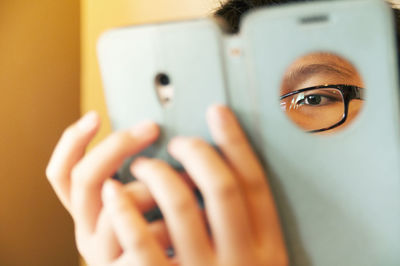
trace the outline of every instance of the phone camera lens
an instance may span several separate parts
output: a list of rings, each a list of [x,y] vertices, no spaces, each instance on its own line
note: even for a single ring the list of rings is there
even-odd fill
[[[168,76],[168,75],[161,73],[163,74],[159,74],[158,78],[159,82],[160,85],[164,86],[168,86],[170,84],[170,80]]]
[[[157,74],[154,81],[155,83],[155,89],[160,102],[163,107],[167,107],[168,106],[172,103],[174,96],[174,87],[171,83],[170,77],[166,74],[164,73],[161,73]]]

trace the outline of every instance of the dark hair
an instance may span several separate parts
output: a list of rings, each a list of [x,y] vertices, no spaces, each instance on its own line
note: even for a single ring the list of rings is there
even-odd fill
[[[237,33],[239,30],[239,26],[240,20],[243,14],[245,14],[248,10],[259,7],[266,6],[270,6],[283,4],[290,3],[301,2],[314,1],[312,0],[229,0],[220,6],[221,7],[215,11],[215,16],[221,18],[227,22],[228,31],[232,33]]]

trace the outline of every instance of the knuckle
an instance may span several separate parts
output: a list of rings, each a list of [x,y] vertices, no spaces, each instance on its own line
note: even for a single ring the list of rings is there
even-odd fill
[[[269,252],[265,252],[266,248],[259,247],[257,250],[256,257],[260,258],[260,259],[263,263],[263,265],[284,266],[288,266],[289,264],[289,258],[285,248],[278,245],[280,247],[271,248],[270,247]]]
[[[134,173],[138,175],[138,177],[140,177],[148,175],[154,175],[165,174],[165,171],[168,167],[168,165],[162,161],[157,159],[153,159],[148,158],[144,159],[139,159],[135,162],[133,166],[135,170],[140,169]]]
[[[78,136],[78,132],[75,126],[73,125],[68,126],[64,131],[63,130],[62,137],[60,138],[65,139],[74,139]]]
[[[71,191],[75,191],[78,192],[80,191],[86,193],[89,191],[93,190],[94,188],[98,189],[100,188],[96,187],[98,185],[97,181],[94,177],[91,169],[88,168],[87,165],[81,164],[78,163],[71,171],[71,173],[70,177],[72,189]]]
[[[108,141],[113,143],[117,148],[120,148],[126,146],[128,140],[129,141],[131,139],[130,135],[125,131],[117,131],[109,136]]]
[[[64,170],[62,169],[58,169],[53,165],[50,162],[45,169],[45,174],[47,179],[53,187],[59,186],[62,181],[66,178],[64,174],[63,173]]]
[[[120,200],[116,202],[115,203],[115,213],[121,216],[125,216],[125,215],[129,214],[132,208],[132,203],[126,200]]]
[[[88,254],[90,254],[89,249],[90,245],[88,245],[88,239],[84,238],[81,233],[78,233],[78,230],[75,230],[75,239],[76,247],[79,253],[86,259],[88,259]]]
[[[55,180],[57,175],[56,174],[52,166],[50,164],[48,165],[47,166],[45,172],[47,179],[51,182]]]
[[[138,233],[131,238],[130,242],[133,253],[134,252],[140,251],[148,249],[149,243],[149,239],[147,235],[142,233]]]
[[[82,188],[86,188],[89,184],[88,179],[84,177],[86,176],[84,169],[78,163],[71,171],[71,180],[73,185],[74,183],[74,186]]]
[[[130,153],[132,146],[136,141],[127,131],[119,131],[110,135],[105,141],[106,144],[114,152],[118,151],[118,155],[119,153],[122,157],[126,156]]]
[[[225,137],[225,142],[236,147],[241,147],[247,143],[247,141],[243,134],[240,133],[240,132],[232,130],[233,131],[226,132]]]
[[[228,200],[237,196],[240,192],[239,185],[232,181],[225,181],[227,182],[222,182],[218,184],[215,185],[214,190],[214,195],[221,200]]]
[[[197,150],[198,149],[203,149],[208,146],[207,142],[204,140],[198,137],[194,137],[187,140],[187,147],[191,149]]]
[[[266,192],[267,186],[267,182],[265,177],[263,176],[252,176],[246,183],[247,189],[252,193],[261,194],[259,193],[265,194]]]
[[[72,168],[71,173],[71,180],[74,182],[78,182],[76,181],[80,180],[81,175],[82,177],[82,172],[81,167],[78,166],[80,165],[76,165],[76,166]]]
[[[173,200],[172,205],[173,211],[176,213],[186,213],[192,210],[193,206],[194,208],[193,202],[189,197],[185,196],[181,196]]]

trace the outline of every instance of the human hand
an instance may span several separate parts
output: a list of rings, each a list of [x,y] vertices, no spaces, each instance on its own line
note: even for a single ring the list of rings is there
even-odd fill
[[[205,202],[206,219],[198,206],[191,188],[182,180],[181,175],[164,162],[156,159],[139,158],[131,166],[132,173],[147,186],[163,213],[167,228],[177,257],[172,260],[166,257],[163,249],[149,230],[138,206],[132,202],[127,192],[121,184],[111,180],[107,181],[103,189],[103,202],[123,251],[119,257],[113,261],[111,265],[137,265],[146,266],[155,265],[159,266],[176,264],[183,265],[253,265],[271,265],[275,266],[288,265],[288,258],[272,195],[267,184],[265,173],[234,116],[225,106],[212,107],[208,113],[209,126],[214,139],[223,154],[218,154],[210,145],[199,138],[177,137],[169,145],[169,153],[181,163],[203,195]]]
[[[114,235],[109,218],[103,210],[101,198],[101,190],[104,182],[118,169],[125,158],[137,153],[149,145],[158,137],[159,131],[157,126],[150,122],[140,124],[129,130],[116,132],[112,134],[85,155],[86,147],[93,138],[98,130],[100,121],[96,113],[91,112],[66,129],[55,149],[46,170],[47,176],[57,195],[74,220],[77,246],[80,253],[90,265],[107,265],[121,254],[121,247]],[[131,200],[135,201],[139,209],[144,212],[156,204],[144,184],[140,182],[134,182],[125,187]],[[159,222],[154,222],[148,226],[147,230],[153,233],[154,237],[160,239],[160,245],[166,242],[165,237],[157,232],[165,232],[165,226]]]

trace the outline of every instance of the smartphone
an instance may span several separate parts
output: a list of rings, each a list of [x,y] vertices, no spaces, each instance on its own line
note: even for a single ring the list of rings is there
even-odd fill
[[[360,1],[323,1],[256,11],[247,15],[242,24],[243,49],[247,52],[246,68],[252,76],[251,91],[254,95],[252,107],[255,123],[249,132],[267,169],[285,231],[293,265],[400,265],[400,257],[397,251],[400,246],[400,193],[398,193],[400,176],[400,160],[399,95],[396,44],[393,22],[393,14],[384,1]],[[327,52],[338,55],[350,61],[359,72],[363,80],[365,91],[365,101],[356,119],[349,126],[338,132],[327,135],[310,134],[301,130],[281,111],[279,88],[289,65],[298,58],[314,52]]]
[[[398,224],[400,220],[400,132],[398,71],[393,16],[388,5],[379,0],[343,0],[294,4],[256,10],[248,13],[242,21],[240,33],[233,36],[225,34],[221,25],[210,19],[130,27],[107,32],[99,41],[98,53],[110,118],[114,129],[126,128],[146,118],[153,119],[162,126],[162,136],[157,143],[144,152],[147,156],[161,158],[178,167],[165,150],[168,139],[178,134],[200,136],[212,143],[204,118],[206,107],[214,103],[225,103],[234,110],[267,171],[280,215],[292,265],[400,265],[400,228]],[[282,81],[293,62],[307,55],[315,53],[334,54],[349,61],[359,73],[363,83],[363,106],[351,124],[333,134],[312,134],[304,130],[282,111]],[[324,95],[306,95],[300,90],[291,93],[301,92],[295,102],[328,99],[328,87],[323,87]],[[118,178],[126,181],[131,178],[123,166]],[[333,82],[328,80],[322,86]]]
[[[144,155],[163,159],[178,167],[178,163],[173,160],[166,150],[166,143],[173,137],[178,134],[190,136],[201,136],[208,141],[212,141],[207,129],[205,113],[208,106],[213,103],[227,103],[227,89],[223,63],[222,35],[220,27],[214,21],[206,19],[199,19],[189,21],[128,27],[109,31],[102,35],[98,43],[98,51],[101,70],[110,120],[114,129],[122,129],[138,123],[144,119],[150,119],[158,123],[161,127],[161,136],[158,142],[144,151]],[[128,182],[133,179],[127,166],[132,160],[128,160],[117,174],[117,178],[123,182]]]

